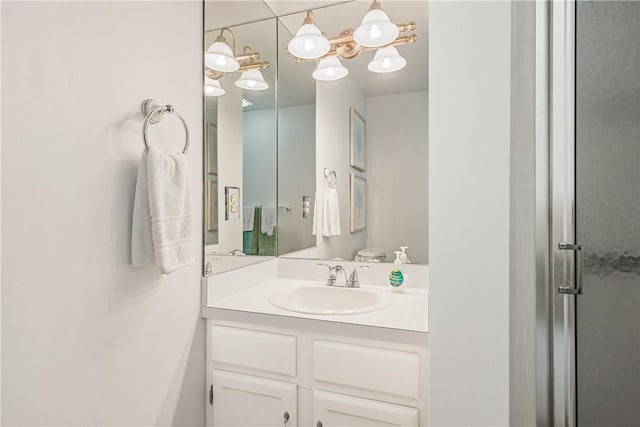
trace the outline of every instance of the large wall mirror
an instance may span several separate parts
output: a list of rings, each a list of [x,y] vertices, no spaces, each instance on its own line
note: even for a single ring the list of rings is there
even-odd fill
[[[370,1],[333,2],[323,1],[289,2],[269,1],[205,1],[205,166],[205,274],[220,272],[276,256],[371,262],[392,262],[399,248],[406,247],[410,262],[428,264],[427,232],[428,144],[428,77],[427,1],[388,1],[382,6],[400,31],[387,50],[361,48],[347,30],[357,27],[370,5]],[[319,60],[302,59],[289,50],[289,44],[303,23],[313,21],[334,44],[327,55]],[[314,46],[302,43],[301,48],[311,50]]]

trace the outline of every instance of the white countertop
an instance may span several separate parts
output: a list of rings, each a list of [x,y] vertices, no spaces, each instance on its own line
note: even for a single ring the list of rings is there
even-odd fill
[[[212,317],[206,308],[211,308],[249,312],[326,321],[405,330],[428,333],[428,291],[424,289],[409,288],[402,294],[392,292],[390,287],[360,285],[363,289],[369,288],[381,292],[388,292],[392,299],[391,303],[386,307],[373,312],[356,314],[330,315],[319,315],[298,313],[276,307],[269,302],[269,298],[286,287],[305,286],[325,286],[322,282],[296,279],[277,278],[256,285],[227,297],[211,303],[202,310],[203,317]]]

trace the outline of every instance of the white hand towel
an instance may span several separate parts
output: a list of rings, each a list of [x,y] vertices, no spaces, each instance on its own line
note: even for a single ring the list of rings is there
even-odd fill
[[[265,234],[270,237],[274,235],[274,228],[277,224],[277,210],[275,206],[263,206],[261,209],[261,232]]]
[[[322,223],[323,231],[323,235],[328,237],[341,235],[340,220],[338,194],[335,187],[330,187],[324,192],[323,202]]]
[[[193,263],[195,259],[194,242],[192,225],[189,177],[186,158],[182,153],[174,154],[163,153],[151,146],[141,157],[136,184],[132,226],[132,265],[138,267],[158,265],[162,274],[168,274],[180,268]]]
[[[252,231],[254,227],[255,213],[255,207],[244,207],[243,210],[243,232],[246,231]]]

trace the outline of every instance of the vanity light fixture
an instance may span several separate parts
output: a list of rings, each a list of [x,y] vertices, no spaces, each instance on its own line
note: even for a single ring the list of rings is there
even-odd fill
[[[381,9],[380,0],[373,0],[368,12],[364,16],[360,26],[353,32],[353,38],[355,42],[364,47],[379,47],[387,45],[396,39],[399,34],[398,26],[392,22],[387,14]]]
[[[413,34],[400,36],[400,33],[414,30],[417,25],[413,22],[397,24],[391,21],[380,5],[380,0],[373,0],[359,27],[355,29],[345,29],[335,36],[328,38],[321,32],[315,24],[315,17],[312,11],[308,10],[302,25],[288,46],[288,52],[294,56],[297,63],[312,59],[320,60],[312,76],[318,80],[335,80],[345,77],[349,71],[341,64],[340,59],[352,59],[364,52],[378,48],[375,57],[369,64],[368,69],[373,72],[380,73],[388,73],[400,70],[406,66],[407,62],[398,52],[395,46],[417,42],[417,36]],[[321,40],[325,40],[329,45],[324,44],[320,50]]]
[[[205,96],[223,96],[226,92],[219,81],[220,80],[215,80],[205,76],[205,83],[204,90]]]
[[[249,90],[264,90],[269,88],[268,84],[265,80],[260,70],[265,69],[270,67],[270,63],[266,61],[258,62],[261,53],[254,51],[250,46],[245,46],[241,55],[235,55],[235,35],[230,28],[225,27],[221,29],[216,41],[210,46],[205,55],[205,95],[214,96],[220,96],[226,94],[219,81],[223,77],[225,73],[238,71],[242,72],[241,76],[235,83],[238,87]],[[232,41],[231,47],[227,42],[224,36],[225,31],[229,33]]]
[[[240,66],[238,61],[235,58],[235,35],[229,28],[225,27],[220,32],[214,43],[209,47],[205,56],[205,65],[214,70],[221,72],[233,72],[238,70]],[[228,31],[232,39],[232,45],[230,46],[227,42],[224,36],[224,31]]]
[[[407,63],[406,59],[401,56],[400,55],[395,47],[390,46],[380,48],[377,50],[373,60],[368,65],[368,69],[373,72],[378,73],[388,73],[397,71],[405,67]]]
[[[268,89],[269,87],[268,83],[264,79],[263,75],[259,69],[250,69],[243,72],[240,77],[235,83],[235,85],[243,89],[259,91]]]
[[[291,39],[288,45],[288,50],[294,55],[299,58],[306,59],[316,59],[321,57],[329,52],[331,45],[328,39],[323,35],[315,24],[315,17],[312,11],[308,10],[302,26],[298,30],[295,37]]]
[[[316,69],[313,73],[313,77],[317,80],[324,81],[331,81],[340,79],[346,77],[348,74],[348,69],[343,66],[340,60],[337,56],[330,56],[323,59],[321,59]]]

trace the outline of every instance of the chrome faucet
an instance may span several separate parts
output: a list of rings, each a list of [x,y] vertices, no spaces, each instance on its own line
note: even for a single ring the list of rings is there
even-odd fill
[[[358,274],[358,269],[362,268],[363,269],[368,269],[371,267],[367,265],[362,265],[360,266],[356,266],[351,273],[347,282],[347,286],[350,287],[354,288],[358,288],[360,287]]]
[[[318,263],[317,265],[323,266],[327,267],[328,271],[326,286],[338,286],[352,288],[359,288],[358,268],[369,268],[369,266],[359,266],[355,267],[352,273],[348,277],[346,271],[343,266],[339,265],[332,266],[328,264],[322,263]],[[344,280],[343,285],[336,285],[337,277],[340,272],[343,274]]]

